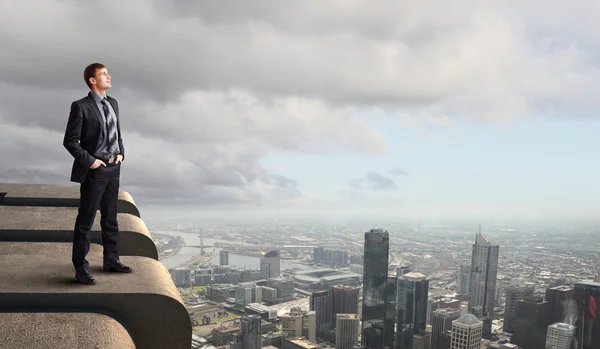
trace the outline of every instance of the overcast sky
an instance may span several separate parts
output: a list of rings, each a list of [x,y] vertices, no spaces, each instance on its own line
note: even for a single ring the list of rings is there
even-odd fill
[[[186,207],[200,215],[215,211],[230,213],[264,211],[354,213],[399,216],[471,215],[481,218],[497,216],[598,216],[600,210],[598,113],[600,109],[600,21],[600,1],[473,1],[467,0],[421,1],[238,1],[154,0],[100,1],[5,0],[0,3],[0,182],[69,183],[72,158],[61,144],[71,102],[87,94],[82,69],[91,62],[104,62],[112,76],[110,95],[119,101],[126,156],[122,169],[121,188],[131,193],[142,209]]]

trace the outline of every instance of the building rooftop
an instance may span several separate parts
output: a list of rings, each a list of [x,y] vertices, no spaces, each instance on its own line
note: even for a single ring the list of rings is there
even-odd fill
[[[410,272],[401,276],[401,278],[406,279],[413,280],[417,281],[425,279],[426,277],[425,275],[417,272]]]
[[[475,315],[468,313],[459,317],[458,319],[453,321],[454,322],[456,322],[467,325],[476,325],[482,323]]]
[[[88,256],[90,271],[97,280],[98,285],[88,286],[75,282],[71,258],[73,226],[79,200],[79,185],[39,185],[9,183],[0,185],[0,262],[3,266],[0,270],[0,334],[3,349],[24,348],[65,348],[91,347],[106,348],[190,348],[192,340],[191,320],[167,269],[158,260],[157,249],[131,196],[121,189],[119,196],[118,217],[120,226],[119,251],[122,261],[135,269],[131,274],[107,273],[102,270],[101,230],[98,215],[92,233],[92,243]]]

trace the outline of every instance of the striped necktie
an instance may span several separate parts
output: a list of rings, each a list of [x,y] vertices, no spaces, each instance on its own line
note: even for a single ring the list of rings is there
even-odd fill
[[[106,120],[108,136],[108,150],[110,155],[116,155],[118,146],[117,131],[116,123],[115,121],[116,117],[110,112],[109,103],[105,97],[102,101],[103,108]]]

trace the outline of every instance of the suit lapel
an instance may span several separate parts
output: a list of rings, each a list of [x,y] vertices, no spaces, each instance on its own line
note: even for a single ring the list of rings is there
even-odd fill
[[[95,115],[102,126],[103,131],[105,127],[105,123],[103,118],[102,115],[101,115],[97,105],[92,96],[88,96],[88,100],[90,105],[90,107]]]

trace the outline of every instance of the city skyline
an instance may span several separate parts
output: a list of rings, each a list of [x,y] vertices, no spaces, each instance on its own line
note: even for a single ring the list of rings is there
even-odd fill
[[[6,151],[0,166],[0,182],[68,184],[70,157],[61,144],[71,101],[87,94],[82,75],[84,66],[97,60],[107,65],[114,84],[109,94],[120,100],[123,137],[128,149],[121,183],[147,212],[223,215],[351,216],[416,217],[558,218],[597,220],[600,204],[596,182],[600,169],[593,160],[600,141],[596,136],[600,103],[595,94],[600,85],[597,6],[538,2],[486,3],[460,1],[409,3],[327,3],[307,1],[289,7],[260,0],[251,6],[242,1],[224,1],[210,5],[170,3],[160,0],[141,0],[133,4],[108,3],[101,7],[57,1],[35,1],[36,12],[27,14],[12,0],[0,6],[5,55],[0,56],[0,147]],[[105,46],[82,46],[97,30],[109,32]]]

